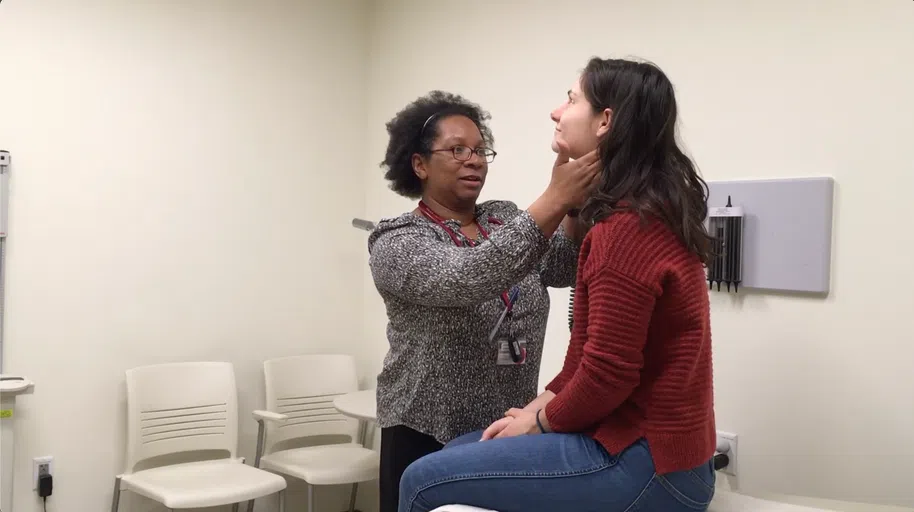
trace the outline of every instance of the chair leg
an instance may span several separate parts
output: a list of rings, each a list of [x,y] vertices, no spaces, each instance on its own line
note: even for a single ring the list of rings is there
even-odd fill
[[[232,512],[238,512],[239,510],[239,503],[234,503],[232,507]]]
[[[358,483],[353,483],[352,486],[351,491],[349,508],[349,512],[354,512],[355,510],[356,496],[357,498]]]
[[[255,500],[252,499],[247,502],[247,512],[253,512],[254,510],[254,506]]]
[[[279,503],[278,512],[285,512],[285,493],[286,493],[285,489],[279,491],[278,496],[279,494]]]
[[[315,512],[314,505],[314,499],[313,492],[314,486],[310,484],[307,484],[307,512]]]
[[[358,443],[362,446],[368,448],[365,444],[367,439],[367,422],[363,421],[359,421],[358,426],[358,434],[357,432],[358,439]]]
[[[116,477],[115,482],[112,500],[111,512],[118,512],[120,498],[121,486],[121,477]]]

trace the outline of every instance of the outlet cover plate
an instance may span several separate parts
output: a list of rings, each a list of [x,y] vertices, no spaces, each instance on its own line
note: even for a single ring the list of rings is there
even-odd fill
[[[33,490],[37,491],[38,487],[38,481],[40,473],[40,467],[46,464],[48,467],[48,474],[53,475],[53,456],[44,456],[42,457],[37,457],[33,459]]]
[[[733,476],[737,476],[738,464],[738,438],[737,434],[721,431],[717,431],[718,446],[720,446],[722,440],[729,444],[729,450],[727,453],[729,460],[727,467],[723,468],[720,472]]]

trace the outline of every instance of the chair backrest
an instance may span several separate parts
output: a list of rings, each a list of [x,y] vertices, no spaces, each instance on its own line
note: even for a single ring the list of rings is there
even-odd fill
[[[266,408],[270,411],[288,415],[289,419],[281,424],[268,423],[266,453],[271,453],[274,446],[281,442],[315,436],[338,435],[348,436],[353,441],[357,441],[358,421],[339,413],[333,405],[334,397],[358,390],[358,380],[354,358],[347,355],[304,355],[269,360],[264,362]]]
[[[225,362],[188,362],[153,365],[135,368],[126,371],[127,401],[127,473],[132,472],[138,463],[154,457],[185,452],[211,450],[228,451],[228,457],[235,457],[238,437],[238,424],[237,393],[233,365]]]

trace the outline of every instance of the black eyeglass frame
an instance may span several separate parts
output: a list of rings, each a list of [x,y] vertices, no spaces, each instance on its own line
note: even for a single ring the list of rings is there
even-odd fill
[[[463,162],[470,160],[470,159],[474,153],[481,158],[487,163],[492,163],[498,152],[486,147],[471,148],[465,145],[455,145],[448,148],[434,149],[430,150],[429,153],[446,152],[451,152],[455,160]]]

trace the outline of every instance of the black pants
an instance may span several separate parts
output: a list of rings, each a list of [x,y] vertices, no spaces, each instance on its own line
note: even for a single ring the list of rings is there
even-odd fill
[[[399,487],[401,476],[409,465],[413,462],[424,456],[442,449],[443,445],[430,436],[404,426],[396,426],[381,429],[379,486],[380,512],[397,512],[399,501]]]

